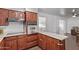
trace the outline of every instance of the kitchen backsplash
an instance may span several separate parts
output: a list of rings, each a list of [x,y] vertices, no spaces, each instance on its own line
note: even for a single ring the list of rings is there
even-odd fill
[[[10,25],[6,26],[6,29],[7,33],[15,33],[24,32],[23,26],[23,22],[9,22],[9,24]]]

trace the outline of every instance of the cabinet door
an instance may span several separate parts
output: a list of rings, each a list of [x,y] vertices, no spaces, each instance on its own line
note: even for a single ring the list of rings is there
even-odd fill
[[[17,20],[24,19],[25,21],[25,16],[24,12],[18,11],[16,11],[16,18]]]
[[[27,42],[37,41],[38,37],[37,39],[37,35],[31,35],[29,36],[28,37]]]
[[[47,39],[44,35],[40,34],[39,36],[38,45],[40,48],[45,49],[46,49],[46,39]]]
[[[0,20],[0,26],[4,26],[8,25],[8,19],[6,18],[1,17]]]
[[[8,10],[6,9],[1,9],[0,7],[0,26],[4,25],[8,25]]]
[[[5,9],[0,8],[0,18],[3,17],[3,18],[7,18],[8,16],[8,11],[9,10]]]
[[[26,20],[29,22],[37,22],[37,13],[31,12],[26,12]]]
[[[47,36],[46,39],[47,37],[47,41],[46,48],[48,50],[54,50],[54,40]]]
[[[27,44],[26,46],[27,40],[27,36],[26,35],[24,36],[18,36],[18,48],[19,50],[27,48]]]
[[[17,12],[13,10],[9,10],[9,19],[16,18],[17,16]]]
[[[4,50],[4,40],[3,40],[1,41],[0,42],[0,50]]]
[[[64,42],[63,42],[59,40],[54,38],[48,37],[47,40],[47,50],[60,50],[64,49],[65,45],[64,47]]]
[[[33,21],[36,22],[37,22],[37,13],[33,13]]]
[[[6,38],[5,39],[4,43],[5,49],[6,50],[17,50],[17,37],[8,37]]]

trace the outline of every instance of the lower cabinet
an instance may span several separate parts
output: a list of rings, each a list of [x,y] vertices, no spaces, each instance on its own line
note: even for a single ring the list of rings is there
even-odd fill
[[[33,41],[28,43],[27,44],[27,48],[30,48],[36,46],[38,44],[37,41]]]
[[[29,48],[30,48],[34,46],[38,45],[38,38],[37,34],[33,35],[28,35],[27,44],[26,43],[28,49]]]
[[[4,40],[3,40],[1,41],[0,42],[0,50],[4,50]]]
[[[46,39],[45,36],[41,34],[39,34],[38,38],[39,36],[38,42],[38,46],[44,50],[46,49],[46,44],[47,40],[46,42],[47,37]]]
[[[53,38],[42,34],[37,34],[39,35],[28,35],[30,36],[26,35],[20,35],[16,36],[6,37],[0,42],[0,50],[21,50],[30,48],[34,46],[38,46],[37,45],[42,49],[45,50],[65,50],[65,41],[64,40],[62,41],[58,39]]]
[[[65,45],[64,41],[63,41],[53,38],[48,37],[47,42],[47,50],[64,50],[65,49]]]
[[[18,49],[17,46],[17,37],[16,36],[14,37],[13,35],[12,37],[8,37],[4,38],[4,44],[5,50],[17,50]]]
[[[39,41],[38,46],[40,47],[44,50],[65,50],[65,41],[61,41],[61,40],[50,37],[42,34],[39,34],[39,38],[38,43]]]
[[[27,36],[25,35],[21,35],[19,36],[18,37],[18,49],[20,50],[28,48],[27,47],[26,43],[27,45]]]

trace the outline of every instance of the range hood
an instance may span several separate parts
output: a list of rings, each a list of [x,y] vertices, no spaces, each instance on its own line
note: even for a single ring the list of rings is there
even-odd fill
[[[12,18],[8,18],[8,21],[11,22],[20,22],[25,20],[21,18],[20,19]]]

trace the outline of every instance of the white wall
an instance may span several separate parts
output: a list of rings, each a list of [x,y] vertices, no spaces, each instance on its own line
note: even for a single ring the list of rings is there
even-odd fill
[[[65,18],[59,16],[53,15],[51,15],[44,13],[39,12],[39,16],[43,16],[47,18],[46,23],[46,27],[47,25],[46,31],[54,33],[60,33],[59,31],[60,27],[59,29],[59,22],[58,24],[59,20],[64,20]],[[64,31],[65,32],[66,32],[65,28]],[[66,27],[66,26],[65,25],[65,27]]]
[[[10,25],[6,26],[6,29],[7,33],[14,33],[23,32],[23,22],[9,22],[9,24]]]
[[[74,26],[78,26],[79,28],[79,17],[74,17],[76,18],[70,17],[72,18],[68,18],[67,21],[67,33],[70,33],[71,32],[71,28]]]

